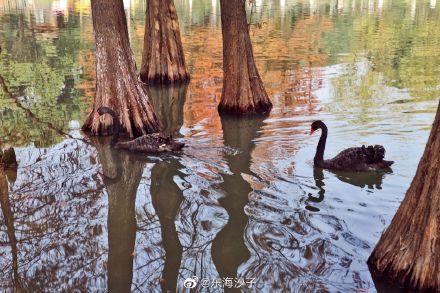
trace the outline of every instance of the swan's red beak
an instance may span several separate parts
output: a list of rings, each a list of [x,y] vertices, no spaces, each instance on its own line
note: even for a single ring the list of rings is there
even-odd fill
[[[310,130],[310,135],[312,135],[313,134],[315,130],[312,128]]]
[[[95,120],[99,118],[100,116],[98,112],[95,112],[93,120]]]

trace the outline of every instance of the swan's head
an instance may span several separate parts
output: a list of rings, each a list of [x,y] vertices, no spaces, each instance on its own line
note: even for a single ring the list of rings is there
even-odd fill
[[[115,111],[108,107],[102,106],[103,107],[98,108],[94,115],[94,120],[98,118],[102,115],[105,114],[109,114],[113,117],[115,117],[117,115]]]
[[[319,129],[323,129],[327,127],[326,126],[321,120],[316,120],[318,121],[314,121],[311,125],[310,135],[312,135],[315,131]]]

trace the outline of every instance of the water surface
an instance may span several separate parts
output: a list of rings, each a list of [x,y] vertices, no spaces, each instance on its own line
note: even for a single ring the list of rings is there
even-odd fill
[[[222,58],[219,1],[176,0],[185,52],[192,79],[188,86],[152,87],[148,89],[163,129],[185,142],[187,146],[182,153],[162,156],[140,156],[112,150],[106,138],[89,138],[79,129],[91,107],[94,93],[94,43],[89,1],[20,1],[0,1],[0,74],[3,81],[0,92],[0,144],[15,146],[19,163],[17,172],[0,173],[0,290],[12,291],[14,287],[37,291],[154,292],[183,291],[184,280],[192,276],[212,282],[220,278],[241,278],[254,281],[252,292],[294,292],[378,290],[365,263],[383,231],[390,222],[414,175],[431,127],[440,92],[440,9],[435,0],[322,1],[260,0],[248,12],[257,64],[274,107],[269,116],[249,118],[219,117],[216,108],[221,95],[222,79]],[[310,122],[317,119],[325,121],[330,129],[326,157],[330,157],[347,147],[365,144],[383,144],[387,150],[387,158],[396,162],[391,172],[366,174],[336,173],[313,168],[312,161],[319,134],[309,137]],[[142,47],[145,2],[124,0],[133,52],[139,65]]]

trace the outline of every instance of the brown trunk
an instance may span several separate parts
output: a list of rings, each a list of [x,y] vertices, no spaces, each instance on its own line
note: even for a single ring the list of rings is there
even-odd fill
[[[253,51],[246,18],[245,4],[245,0],[220,0],[223,43],[223,67],[224,75],[222,95],[221,101],[218,108],[220,112],[239,113],[265,113],[271,109],[272,104],[267,94],[260,76],[256,67],[253,55]]]
[[[121,126],[121,131],[126,132],[129,137],[137,136],[158,131],[158,123],[147,94],[137,73],[129,41],[126,18],[122,0],[92,0],[91,4],[96,44],[96,90],[94,102],[94,109],[85,122],[83,129],[91,132],[95,135],[107,135],[112,133],[112,119],[107,115],[102,119],[93,120],[93,113],[101,106],[108,106],[118,113]]]
[[[416,174],[405,196],[390,225],[380,239],[368,261],[370,267],[374,276],[383,277],[417,291],[440,291],[440,103],[426,148],[418,166]]]
[[[164,82],[185,81],[189,80],[190,76],[186,68],[184,54],[181,40],[178,20],[175,7],[172,0],[147,0],[147,8],[145,25],[144,46],[143,54],[142,58],[141,75],[142,80],[147,81]]]

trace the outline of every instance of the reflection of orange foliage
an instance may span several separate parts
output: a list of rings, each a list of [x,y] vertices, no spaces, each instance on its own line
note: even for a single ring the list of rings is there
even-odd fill
[[[83,72],[86,76],[94,77],[95,73],[95,52],[91,51],[83,51],[82,53],[78,55],[78,58],[77,63],[80,64]],[[93,77],[92,79],[82,79],[83,83],[80,84],[75,86],[77,89],[81,89],[85,91],[85,97],[93,97],[95,85],[95,81]]]
[[[182,37],[182,41],[187,53],[186,60],[191,72],[191,83],[189,87],[184,111],[185,119],[185,125],[194,125],[202,120],[206,120],[206,127],[210,128],[210,132],[221,133],[221,123],[217,111],[217,106],[220,100],[222,87],[222,79],[223,75],[222,66],[222,53],[221,30],[216,28],[199,28],[193,30],[187,35]]]
[[[320,75],[320,70],[314,68],[326,65],[328,56],[320,50],[322,33],[331,29],[332,25],[330,19],[323,17],[300,19],[289,36],[277,37],[276,28],[270,23],[262,29],[252,33],[254,52],[260,73],[265,83],[268,92],[276,108],[282,108],[288,106],[298,106],[306,111],[311,111],[314,105],[312,92],[322,86],[322,79]],[[191,70],[192,78],[185,106],[185,125],[192,126],[203,120],[209,120],[209,128],[216,132],[221,130],[221,125],[216,108],[221,96],[222,80],[222,53],[221,30],[217,28],[193,28],[183,39],[187,63]]]
[[[251,35],[258,68],[274,106],[271,117],[289,117],[301,112],[314,112],[316,108],[316,99],[312,93],[322,86],[321,72],[319,68],[327,64],[327,56],[322,49],[324,45],[321,39],[323,32],[331,31],[332,25],[331,20],[324,16],[309,18],[303,18],[298,20],[293,27],[287,26],[280,27],[274,22],[269,21],[262,29],[252,29]],[[184,111],[184,126],[190,128],[201,128],[211,134],[219,134],[222,130],[220,119],[217,112],[217,106],[221,97],[223,73],[222,68],[222,36],[220,27],[200,27],[194,26],[181,36],[186,56],[186,62],[191,74],[191,82],[188,89]],[[130,31],[132,47],[138,62],[140,61],[144,32],[144,23],[134,17],[131,21]],[[82,65],[85,75],[94,78],[94,53],[91,51],[80,54],[78,62]],[[85,89],[85,94],[88,100],[92,101],[94,90],[94,80],[85,80],[78,88]],[[94,43],[91,23],[88,20],[83,28],[86,43]],[[267,130],[267,135],[271,135],[271,131]]]
[[[195,27],[187,34],[181,36],[185,53],[186,63],[191,73],[191,82],[189,85],[184,110],[184,125],[190,128],[200,123],[203,123],[203,130],[212,133],[221,133],[221,123],[217,111],[217,106],[220,100],[223,74],[222,67],[222,45],[221,32],[220,28]],[[132,42],[138,42],[143,39],[145,30],[143,25],[138,24],[133,31]],[[137,56],[142,52],[136,52]]]

